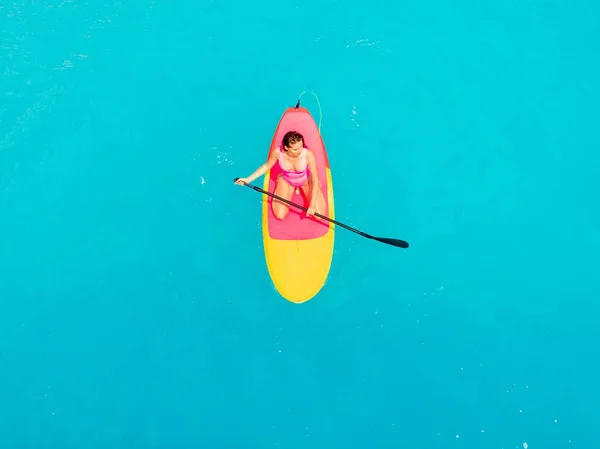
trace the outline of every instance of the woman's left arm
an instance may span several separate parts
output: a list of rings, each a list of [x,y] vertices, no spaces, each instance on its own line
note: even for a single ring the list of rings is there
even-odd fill
[[[317,170],[316,161],[313,152],[309,150],[307,153],[307,162],[310,173],[310,175],[312,182],[312,186],[310,202],[312,205],[316,204],[318,193],[320,189],[320,183]]]

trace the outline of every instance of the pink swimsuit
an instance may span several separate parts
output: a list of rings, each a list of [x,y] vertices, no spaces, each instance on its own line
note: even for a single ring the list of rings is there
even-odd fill
[[[283,151],[281,146],[280,148],[279,161],[279,165],[282,171],[282,176],[284,180],[292,186],[297,187],[304,185],[308,181],[309,173],[306,158],[306,149],[304,149],[299,157],[303,161],[302,165],[303,169],[301,171],[297,171],[293,170],[289,171],[284,169],[282,161]]]

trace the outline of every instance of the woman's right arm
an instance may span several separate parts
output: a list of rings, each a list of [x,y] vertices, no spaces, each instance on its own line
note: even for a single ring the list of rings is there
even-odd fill
[[[277,153],[276,154],[277,149],[273,149],[270,154],[268,159],[266,163],[262,165],[253,173],[249,177],[241,179],[247,183],[251,183],[253,181],[257,178],[263,175],[269,170],[273,167],[278,160]]]

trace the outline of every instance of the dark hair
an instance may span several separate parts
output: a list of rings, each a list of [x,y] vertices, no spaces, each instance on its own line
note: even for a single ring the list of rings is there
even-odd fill
[[[284,146],[284,147],[288,147],[292,144],[302,141],[304,146],[304,140],[303,136],[299,133],[295,131],[288,131],[284,136],[282,142]]]

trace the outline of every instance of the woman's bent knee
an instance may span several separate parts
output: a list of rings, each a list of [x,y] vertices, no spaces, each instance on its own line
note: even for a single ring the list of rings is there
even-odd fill
[[[275,218],[279,220],[284,220],[287,215],[288,211],[286,210],[277,210],[274,214]]]
[[[279,220],[283,220],[286,217],[289,210],[287,207],[276,206],[275,208],[274,206],[273,212],[274,216]]]

